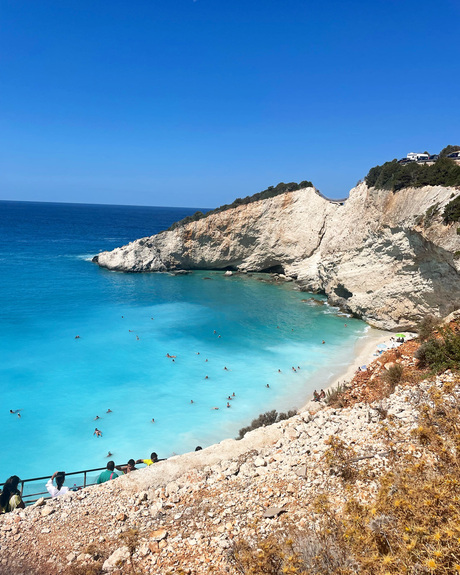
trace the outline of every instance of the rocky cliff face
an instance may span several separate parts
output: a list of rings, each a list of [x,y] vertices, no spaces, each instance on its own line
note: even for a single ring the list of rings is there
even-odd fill
[[[459,194],[459,190],[439,186],[403,190],[396,193],[369,188],[363,183],[350,191],[349,199],[342,205],[330,202],[322,197],[312,188],[290,192],[265,200],[237,207],[188,224],[174,230],[138,240],[109,252],[104,252],[93,258],[100,266],[113,270],[129,272],[164,271],[183,269],[230,269],[242,271],[277,271],[295,279],[304,291],[323,291],[332,302],[382,329],[409,329],[426,314],[445,315],[455,307],[460,307],[460,260],[454,257],[460,249],[460,237],[457,233],[457,224],[443,225],[441,214],[446,204]]]

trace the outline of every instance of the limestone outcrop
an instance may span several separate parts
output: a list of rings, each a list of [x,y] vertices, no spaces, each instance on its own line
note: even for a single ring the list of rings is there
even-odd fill
[[[280,272],[296,280],[301,290],[325,293],[331,303],[339,306],[381,329],[410,329],[426,314],[444,316],[460,305],[460,236],[457,232],[458,224],[445,225],[442,218],[443,207],[459,194],[458,189],[441,186],[405,189],[397,192],[369,188],[363,183],[352,189],[348,199],[341,204],[328,201],[313,188],[288,192],[272,198],[236,207],[154,236],[143,238],[109,252],[101,252],[93,260],[106,269],[128,272],[137,272],[206,269],[227,269],[245,272],[256,271]]]

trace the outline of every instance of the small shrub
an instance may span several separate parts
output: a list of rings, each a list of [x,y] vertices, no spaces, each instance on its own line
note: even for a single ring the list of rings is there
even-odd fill
[[[420,341],[425,341],[432,337],[433,333],[438,327],[440,323],[440,319],[432,315],[427,315],[429,316],[425,316],[417,326],[417,330]]]
[[[442,370],[449,369],[456,370],[460,369],[460,334],[455,333],[451,328],[439,328],[439,338],[431,338],[420,346],[415,355],[418,360],[421,367],[428,367],[438,372]]]
[[[383,378],[387,384],[389,388],[390,394],[394,391],[396,386],[401,380],[403,375],[404,369],[402,365],[398,363],[392,366],[384,373]]]
[[[246,433],[258,428],[267,426],[292,417],[297,414],[297,410],[293,409],[285,413],[279,413],[275,410],[272,410],[259,415],[257,418],[252,421],[250,426],[244,427],[239,430],[239,435],[236,439],[242,439]]]
[[[435,204],[431,206],[426,210],[424,220],[426,225],[429,225],[432,221],[435,216],[439,213],[439,203],[435,203]]]
[[[444,219],[444,223],[448,224],[452,222],[456,222],[460,221],[460,195],[459,195],[446,205],[443,214]]]
[[[344,481],[353,481],[357,479],[358,471],[355,462],[356,453],[353,448],[349,447],[344,441],[335,435],[330,437],[325,443],[329,446],[325,453],[325,460],[329,465],[331,472],[342,477]]]
[[[342,395],[345,391],[345,385],[338,383],[337,387],[327,390],[325,400],[328,405],[332,407],[343,407]]]
[[[274,536],[272,536],[263,541],[259,541],[252,545],[245,541],[241,540],[235,543],[229,554],[230,560],[236,568],[238,572],[248,575],[281,575],[285,573],[296,574],[306,573],[302,568],[302,563],[300,558],[294,550],[293,545],[291,540],[284,541]]]

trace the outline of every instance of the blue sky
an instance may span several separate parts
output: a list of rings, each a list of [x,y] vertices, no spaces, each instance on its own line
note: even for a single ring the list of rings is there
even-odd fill
[[[343,197],[372,166],[413,151],[437,152],[447,144],[460,144],[459,71],[460,4],[458,0],[418,1],[341,1],[315,2],[308,0],[95,0],[0,0],[0,199],[205,207],[214,207],[257,192],[280,182],[311,180],[327,197]]]

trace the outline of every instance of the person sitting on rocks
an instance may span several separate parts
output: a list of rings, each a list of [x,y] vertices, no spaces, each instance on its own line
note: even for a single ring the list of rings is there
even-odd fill
[[[117,470],[121,471],[125,474],[129,473],[136,470],[135,463],[134,459],[130,459],[126,465],[119,465],[115,467]]]
[[[69,491],[68,487],[63,485],[65,480],[65,471],[56,471],[48,481],[46,484],[46,487],[48,491],[53,498],[63,495]],[[56,481],[56,486],[54,486],[53,482],[54,478]]]
[[[97,484],[100,484],[116,478],[118,477],[118,474],[114,472],[115,465],[114,461],[109,461],[107,464],[107,469],[102,472],[99,476],[97,480]]]
[[[322,400],[320,399],[325,399],[326,395],[326,394],[322,388],[319,395],[319,399]]]
[[[18,476],[14,475],[9,477],[3,486],[3,489],[0,495],[0,514],[3,514],[12,511],[17,508],[25,509],[25,505],[22,499],[19,491],[18,486],[20,479]]]
[[[313,397],[313,401],[319,402],[320,401],[320,397],[319,393],[315,390],[314,389]]]

